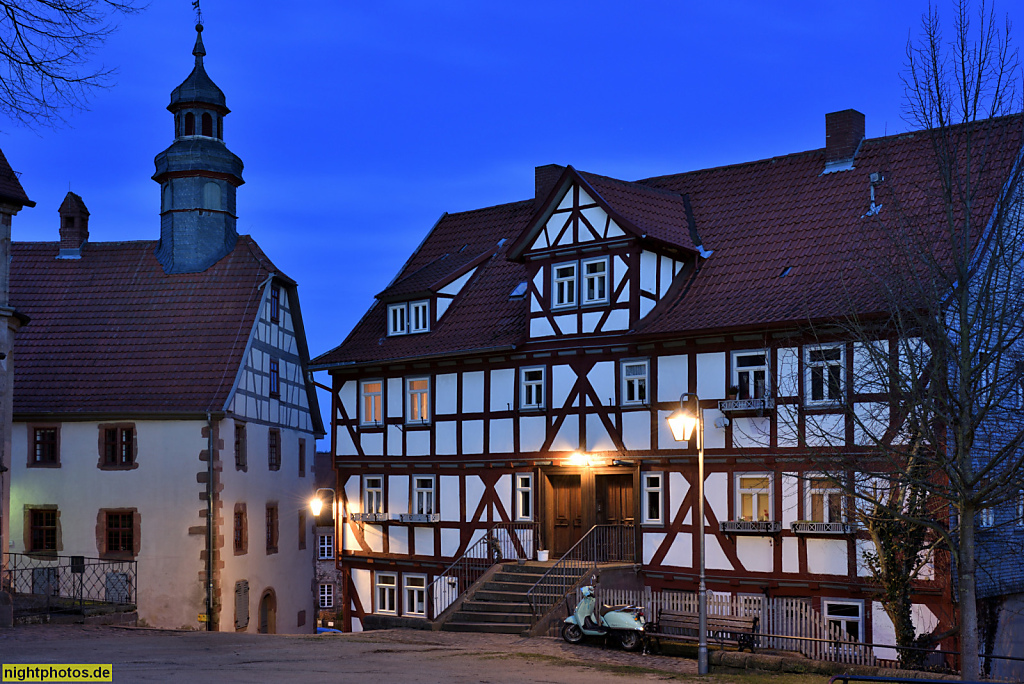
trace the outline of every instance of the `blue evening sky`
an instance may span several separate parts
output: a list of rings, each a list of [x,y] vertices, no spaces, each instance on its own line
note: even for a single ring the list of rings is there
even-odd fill
[[[239,232],[252,234],[278,267],[297,280],[311,354],[318,355],[340,344],[379,291],[385,287],[440,215],[532,197],[534,166],[555,162],[627,180],[759,159],[824,146],[824,113],[852,107],[866,114],[868,137],[904,131],[902,74],[907,39],[918,35],[926,1],[863,0],[856,2],[652,1],[383,2],[203,0],[207,71],[228,97],[225,142],[245,162],[245,184],[238,191]],[[66,128],[31,131],[0,124],[0,145],[37,207],[23,210],[14,220],[15,241],[57,240],[58,208],[68,188],[82,196],[90,211],[90,241],[158,239],[160,197],[152,158],[173,141],[169,94],[193,68],[194,17],[189,0],[153,0],[147,11],[125,18],[96,59],[119,70],[111,88],[95,93],[90,111],[73,114]],[[997,10],[1023,22],[1024,7],[1004,0]]]

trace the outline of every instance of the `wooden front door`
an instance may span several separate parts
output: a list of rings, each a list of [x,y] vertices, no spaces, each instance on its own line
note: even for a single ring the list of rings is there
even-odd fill
[[[266,591],[261,599],[259,609],[259,619],[258,632],[264,634],[272,634],[276,633],[276,598],[272,592]]]
[[[634,483],[632,474],[598,475],[595,477],[597,524],[632,524],[634,520]]]
[[[581,496],[581,479],[579,475],[551,475],[550,479],[553,497],[553,527],[552,556],[559,557],[569,550],[582,537]]]

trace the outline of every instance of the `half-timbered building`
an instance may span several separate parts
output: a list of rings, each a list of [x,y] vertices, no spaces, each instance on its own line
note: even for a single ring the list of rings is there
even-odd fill
[[[194,45],[195,69],[170,95],[175,130],[171,146],[156,157],[160,239],[125,242],[90,242],[90,214],[81,197],[69,192],[60,208],[59,241],[14,243],[11,260],[11,303],[33,319],[18,340],[12,444],[11,574],[5,576],[18,593],[82,597],[101,602],[135,603],[142,624],[172,628],[298,633],[314,630],[312,522],[306,508],[314,487],[311,471],[316,439],[324,433],[308,363],[309,358],[295,281],[280,271],[250,236],[236,233],[236,188],[242,184],[242,162],[224,144],[222,119],[228,112],[224,95],[205,72],[201,32]],[[134,561],[138,574],[105,569],[98,561]]]
[[[709,589],[724,594],[804,598],[834,626],[860,640],[893,644],[892,626],[865,580],[863,555],[870,542],[854,526],[850,499],[816,475],[819,459],[838,448],[848,455],[870,452],[871,438],[841,407],[853,405],[888,429],[888,400],[863,370],[864,349],[828,331],[827,323],[849,314],[877,311],[881,303],[867,275],[871,241],[878,238],[876,192],[885,182],[899,189],[908,208],[926,192],[928,136],[909,134],[865,140],[864,115],[850,110],[826,115],[826,147],[754,162],[635,181],[619,180],[559,165],[537,167],[533,199],[443,216],[342,344],[312,362],[332,375],[332,447],[338,474],[338,554],[345,581],[341,599],[346,629],[358,630],[369,615],[424,617],[432,608],[418,591],[496,524],[534,523],[539,547],[557,559],[598,525],[621,525],[633,530],[643,582],[654,589],[695,590],[698,564],[697,444],[675,442],[667,421],[685,392],[699,395],[705,422],[707,571]],[[921,630],[953,622],[948,577],[940,565],[926,569],[916,586],[914,614]]]

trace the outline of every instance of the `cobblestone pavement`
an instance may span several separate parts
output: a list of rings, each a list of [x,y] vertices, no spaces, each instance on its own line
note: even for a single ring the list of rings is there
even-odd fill
[[[0,664],[49,663],[60,664],[113,663],[114,682],[333,682],[460,683],[555,682],[570,684],[603,684],[610,682],[698,681],[695,662],[684,658],[629,653],[595,644],[573,646],[553,637],[525,638],[515,636],[405,630],[386,630],[356,634],[300,636],[206,633],[91,626],[36,625],[0,631]],[[715,682],[760,681],[756,676],[716,676]]]

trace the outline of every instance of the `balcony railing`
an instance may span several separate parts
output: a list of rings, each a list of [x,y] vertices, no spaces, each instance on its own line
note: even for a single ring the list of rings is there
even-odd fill
[[[720,528],[723,533],[734,534],[773,534],[781,532],[782,526],[781,522],[777,521],[721,521]]]
[[[846,535],[853,533],[853,525],[849,523],[841,522],[796,521],[789,524],[793,533],[798,534]]]
[[[399,521],[405,523],[434,523],[440,521],[440,514],[420,514],[404,513],[399,515]]]
[[[753,411],[764,410],[773,408],[773,399],[769,397],[762,398],[738,399],[719,400],[719,410],[723,412],[736,411]]]
[[[387,513],[350,513],[349,516],[351,520],[358,522],[385,522],[391,520],[391,515]]]

